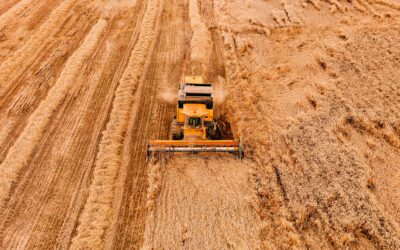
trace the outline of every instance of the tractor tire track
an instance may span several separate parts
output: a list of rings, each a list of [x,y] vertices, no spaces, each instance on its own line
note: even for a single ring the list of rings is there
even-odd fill
[[[146,145],[149,139],[162,138],[167,138],[169,133],[170,119],[173,115],[174,105],[167,103],[158,95],[166,89],[175,89],[182,78],[190,52],[187,45],[190,41],[190,25],[188,21],[188,1],[165,1],[159,29],[159,35],[151,56],[147,70],[143,79],[140,91],[137,97],[135,113],[132,117],[127,134],[128,140],[123,151],[130,153],[125,154],[118,186],[121,187],[118,193],[122,195],[119,197],[120,205],[117,220],[114,224],[117,229],[112,231],[120,233],[115,235],[114,243],[110,248],[125,249],[130,247],[137,248],[142,247],[147,212],[146,201],[147,180]],[[176,29],[177,32],[169,32]]]

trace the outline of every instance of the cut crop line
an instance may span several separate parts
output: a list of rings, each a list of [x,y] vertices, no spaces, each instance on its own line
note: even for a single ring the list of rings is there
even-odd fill
[[[122,155],[125,138],[129,125],[130,116],[134,102],[135,93],[145,66],[146,58],[153,42],[156,32],[155,28],[159,12],[160,0],[152,0],[148,2],[147,9],[140,28],[138,41],[131,53],[127,67],[122,76],[118,87],[115,93],[113,104],[109,119],[101,139],[94,169],[93,178],[86,203],[81,215],[76,237],[72,240],[71,249],[83,249],[89,247],[97,249],[104,249],[106,245],[106,240],[104,236],[107,229],[111,226],[113,202],[115,194],[117,177],[122,164]]]
[[[58,31],[57,27],[58,27],[64,22],[67,15],[70,9],[74,4],[78,0],[66,0],[56,9],[52,12],[48,19],[44,24],[40,26],[38,30],[34,36],[26,42],[26,44],[14,53],[14,54],[1,64],[0,69],[0,99],[8,89],[3,87],[13,74],[13,72],[17,70],[21,73],[28,66],[23,64],[27,62],[25,60],[35,55],[40,48],[44,46],[46,40],[52,36]]]
[[[106,20],[99,20],[93,27],[86,37],[82,44],[67,61],[63,70],[56,83],[48,93],[46,97],[39,105],[29,118],[27,125],[15,143],[10,149],[4,160],[0,166],[0,207],[9,194],[12,183],[17,179],[19,173],[23,167],[27,166],[32,153],[35,147],[39,141],[43,133],[45,128],[54,112],[68,93],[68,92],[73,85],[76,78],[84,65],[85,60],[90,57],[97,44],[99,39],[107,24]]]

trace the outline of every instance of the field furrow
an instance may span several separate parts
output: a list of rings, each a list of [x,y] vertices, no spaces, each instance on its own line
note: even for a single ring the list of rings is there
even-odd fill
[[[36,7],[35,6],[40,0],[35,1],[29,0],[22,0],[18,2],[16,1],[12,2],[14,1],[3,2],[1,6],[2,10],[4,7],[5,11],[0,16],[0,26],[2,30],[6,25],[14,20],[26,10],[32,8]]]
[[[27,125],[20,136],[8,152],[6,157],[0,165],[1,173],[3,177],[0,186],[0,207],[8,195],[12,182],[16,180],[18,174],[21,169],[29,164],[29,160],[33,151],[41,136],[53,113],[61,103],[73,85],[76,78],[86,59],[88,58],[98,42],[99,38],[107,24],[106,20],[100,20],[91,30],[81,46],[68,60],[60,76],[55,84],[50,90],[46,98],[41,102],[37,108],[29,118]]]

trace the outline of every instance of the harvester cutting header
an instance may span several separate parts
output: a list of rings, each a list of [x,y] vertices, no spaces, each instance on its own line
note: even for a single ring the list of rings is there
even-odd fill
[[[234,139],[234,140],[222,138],[221,128],[214,116],[213,88],[211,83],[204,83],[202,77],[196,76],[188,76],[180,86],[178,92],[178,97],[176,113],[171,125],[170,136],[170,140],[151,140],[147,147],[147,160],[155,153],[184,153],[201,154],[206,156],[211,153],[229,153],[234,154],[241,159],[243,154],[240,140]]]

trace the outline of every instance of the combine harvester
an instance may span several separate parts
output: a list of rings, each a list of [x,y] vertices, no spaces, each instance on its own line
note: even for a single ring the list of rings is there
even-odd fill
[[[228,153],[236,155],[241,160],[243,156],[242,146],[240,140],[221,140],[221,134],[220,127],[216,119],[214,119],[213,102],[213,88],[211,83],[204,83],[202,77],[194,76],[187,76],[183,84],[180,84],[178,92],[178,100],[176,114],[171,125],[170,140],[151,140],[147,146],[147,161],[155,154],[166,153],[174,153],[189,154],[201,156],[205,156],[216,153],[217,154]]]

